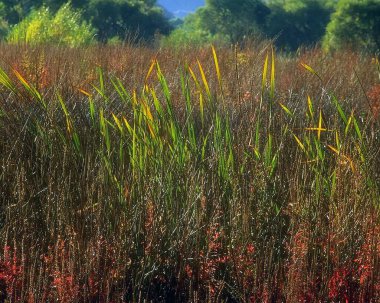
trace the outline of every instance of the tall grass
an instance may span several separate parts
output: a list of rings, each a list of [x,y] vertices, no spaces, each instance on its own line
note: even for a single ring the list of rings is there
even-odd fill
[[[1,160],[0,189],[0,236],[3,254],[0,260],[0,303],[6,296],[10,302],[140,302],[144,301],[245,302],[300,302],[324,301],[375,302],[380,299],[379,178],[380,165],[378,154],[380,134],[373,106],[380,97],[374,93],[378,79],[377,68],[371,59],[348,52],[329,57],[314,49],[293,57],[277,54],[271,46],[245,49],[203,49],[184,53],[128,47],[108,47],[79,49],[18,47],[2,45],[0,51],[4,60],[0,74],[0,144]]]

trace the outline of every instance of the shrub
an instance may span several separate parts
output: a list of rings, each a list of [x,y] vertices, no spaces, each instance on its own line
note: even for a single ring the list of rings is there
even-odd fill
[[[12,28],[7,38],[8,42],[13,43],[24,43],[33,44],[54,43],[63,44],[68,46],[75,47],[81,45],[89,44],[93,40],[94,34],[94,30],[88,23],[81,21],[81,15],[78,11],[74,11],[69,3],[62,6],[54,16],[47,7],[41,7],[40,9],[32,11],[24,20]]]
[[[331,20],[327,27],[323,43],[324,47],[327,51],[341,49],[348,45],[358,50],[365,50],[370,52],[379,51],[380,47],[380,2],[375,0],[358,1],[342,0],[338,4],[336,12],[332,15]]]

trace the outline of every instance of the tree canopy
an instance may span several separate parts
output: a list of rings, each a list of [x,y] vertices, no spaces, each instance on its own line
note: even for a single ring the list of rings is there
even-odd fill
[[[8,35],[7,40],[12,43],[16,43],[25,42],[30,44],[49,43],[63,44],[73,47],[89,43],[93,40],[95,32],[93,28],[87,23],[81,20],[81,16],[79,12],[72,9],[69,3],[67,3],[60,7],[60,9],[54,14],[45,6],[33,11],[25,18],[21,22],[14,26]]]
[[[301,46],[315,46],[323,42],[325,49],[330,50],[339,48],[349,45],[354,46],[358,49],[374,52],[379,50],[380,0],[265,0],[206,0],[206,5],[187,18],[180,29],[173,32],[172,41],[204,41],[199,37],[208,38],[210,42],[216,39],[236,43],[252,35],[259,35],[269,38],[273,38],[276,45],[282,49],[292,51],[296,50]]]
[[[167,34],[169,33],[171,28],[169,22],[165,17],[162,10],[155,5],[155,1],[151,1],[105,0],[90,0],[87,7],[85,15],[87,19],[92,21],[93,26],[98,30],[98,39],[104,42],[111,37],[117,36],[123,39],[128,32],[133,33],[137,33],[139,37],[148,40],[153,39],[156,33]]]
[[[332,14],[331,21],[327,27],[325,36],[323,41],[324,47],[328,50],[334,50],[339,49],[347,45],[354,49],[375,52],[380,50],[380,1],[376,0],[364,0],[360,1],[346,0],[340,0],[337,6],[336,12]]]
[[[104,42],[117,35],[122,41],[128,32],[137,33],[137,37],[147,40],[152,40],[156,33],[167,34],[171,31],[170,23],[166,18],[162,9],[157,6],[156,0],[73,0],[69,1],[63,0],[34,0],[36,1],[24,0],[19,1],[13,0],[4,0],[0,2],[0,16],[3,21],[3,29],[7,26],[12,26],[21,22],[25,23],[24,19],[31,20],[29,15],[43,7],[48,8],[51,13],[56,13],[64,4],[69,3],[75,9],[80,9],[82,12],[82,16],[85,21],[92,24],[95,29],[98,40]],[[2,25],[0,22],[0,34]]]
[[[320,41],[325,33],[325,29],[330,19],[331,9],[319,0],[298,1],[292,0],[283,5],[274,2],[271,6],[271,12],[267,19],[266,23],[265,32],[268,37],[275,37],[275,43],[282,48],[289,50],[296,50],[299,46],[303,45],[307,46],[314,45]]]
[[[260,32],[267,16],[270,14],[270,10],[264,3],[259,0],[236,0],[232,1],[226,0],[207,0],[206,5],[204,10],[200,12],[205,28],[209,29],[212,34],[216,34],[218,33],[227,36],[232,43],[237,42],[243,38],[244,36]]]
[[[167,45],[200,44],[217,41],[229,43],[237,43],[251,36],[273,38],[276,45],[284,50],[295,51],[301,46],[314,46],[323,42],[323,47],[328,51],[348,46],[358,49],[373,52],[380,51],[380,0],[215,0],[206,0],[205,5],[182,20],[168,20],[171,16],[159,6],[156,0],[69,0],[0,0],[0,33],[1,37],[20,35],[22,28],[36,27],[38,16],[46,18],[44,22],[54,23],[54,17],[68,2],[76,19],[77,29],[83,29],[83,36],[93,32],[93,37],[104,43],[115,37],[119,40],[123,40],[130,35],[145,41],[152,41],[159,38]],[[39,41],[48,32],[46,31],[34,40]],[[49,12],[49,19],[42,13],[45,9]],[[89,31],[85,31],[81,24],[85,24]],[[51,26],[45,23],[45,27]],[[76,28],[72,24],[71,29]]]

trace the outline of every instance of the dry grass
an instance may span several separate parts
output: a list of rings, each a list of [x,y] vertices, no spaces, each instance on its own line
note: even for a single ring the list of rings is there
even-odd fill
[[[0,303],[7,297],[10,302],[185,302],[377,302],[380,298],[379,179],[380,165],[379,156],[380,136],[377,105],[379,94],[376,61],[348,51],[326,56],[318,50],[305,51],[295,56],[277,54],[273,61],[270,45],[237,49],[217,49],[215,54],[209,49],[174,51],[132,47],[98,47],[76,49],[0,45],[3,72],[0,82],[0,227],[1,250],[0,265]],[[268,72],[263,72],[264,61],[268,55]],[[301,63],[309,65],[317,76],[303,67]]]

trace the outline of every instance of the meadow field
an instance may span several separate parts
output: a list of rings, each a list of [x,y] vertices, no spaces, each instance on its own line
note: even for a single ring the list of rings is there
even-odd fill
[[[213,47],[158,50],[141,46],[93,46],[78,48],[0,44],[0,302],[364,302],[380,302],[380,66],[377,58],[348,51],[327,54],[317,49],[301,50],[291,55],[279,52],[268,42],[259,42],[243,47]]]

